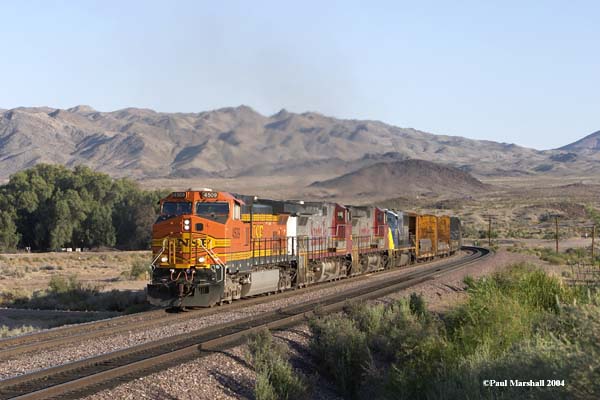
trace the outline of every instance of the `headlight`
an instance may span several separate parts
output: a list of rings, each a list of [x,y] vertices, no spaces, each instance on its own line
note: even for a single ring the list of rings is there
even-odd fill
[[[164,263],[168,261],[168,257],[167,256],[163,256],[161,259],[161,263],[162,262]]]
[[[200,263],[204,263],[206,259],[204,259],[206,258],[202,256],[198,258],[198,262]]]
[[[188,219],[184,220],[184,224],[187,225],[191,224],[190,223],[190,221],[191,220]]]
[[[184,225],[184,230],[188,231],[189,229],[190,231],[190,225]]]

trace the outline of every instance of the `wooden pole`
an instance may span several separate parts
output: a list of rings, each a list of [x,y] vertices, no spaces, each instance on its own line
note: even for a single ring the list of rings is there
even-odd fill
[[[488,221],[488,246],[491,247],[491,224],[492,220],[491,216],[489,216]]]
[[[555,216],[555,230],[556,248],[556,253],[560,252],[559,251],[559,244],[558,227],[558,216]]]
[[[592,265],[594,265],[595,261],[595,249],[594,251],[595,240],[596,226],[595,223],[592,227],[592,244],[591,251]]]

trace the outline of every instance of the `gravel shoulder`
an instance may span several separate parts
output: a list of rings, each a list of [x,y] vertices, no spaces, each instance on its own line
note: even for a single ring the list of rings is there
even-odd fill
[[[215,353],[121,385],[109,390],[105,390],[88,397],[87,400],[99,400],[119,398],[128,399],[140,398],[155,399],[251,399],[256,375],[247,361],[247,346],[241,345],[224,352]],[[466,298],[463,280],[465,276],[480,277],[501,270],[514,263],[527,262],[536,264],[543,268],[548,268],[547,264],[530,255],[512,253],[501,250],[490,258],[472,264],[459,270],[443,274],[435,279],[374,301],[379,302],[390,302],[409,295],[414,292],[421,293],[428,303],[431,311],[442,312]],[[309,356],[308,345],[310,333],[306,324],[285,330],[273,333],[274,338],[284,343],[290,348],[290,361],[295,368],[301,371],[311,379],[317,380],[318,385],[310,385],[319,388],[311,397],[317,399],[339,399],[330,384],[321,380],[316,374]]]

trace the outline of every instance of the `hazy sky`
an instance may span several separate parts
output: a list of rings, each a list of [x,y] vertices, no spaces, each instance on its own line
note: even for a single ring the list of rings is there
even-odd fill
[[[0,39],[0,108],[41,105],[65,108],[85,103],[105,112],[126,107],[144,107],[166,112],[196,112],[244,103],[269,116],[283,107],[293,112],[316,111],[341,118],[374,119],[436,133],[507,142],[543,149],[564,145],[600,129],[600,2],[596,1],[392,1],[388,2],[314,1],[184,1],[99,1],[4,1],[1,8]]]

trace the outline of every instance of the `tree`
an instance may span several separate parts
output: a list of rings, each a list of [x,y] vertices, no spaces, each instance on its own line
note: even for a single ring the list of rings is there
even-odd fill
[[[12,215],[6,211],[0,211],[0,251],[6,251],[15,250],[18,243],[19,243],[20,237],[19,233],[17,232],[17,228]]]
[[[83,246],[87,247],[114,246],[125,249],[149,248],[152,222],[156,219],[158,209],[157,202],[167,192],[143,191],[135,182],[125,179],[112,180],[108,175],[96,172],[85,166],[78,166],[73,170],[57,165],[39,164],[33,168],[13,174],[8,184],[0,187],[0,209],[4,213],[0,217],[0,249],[13,248],[18,245],[31,247],[37,250],[55,249],[69,245],[73,247]]]
[[[86,219],[82,224],[82,240],[84,245],[88,247],[99,247],[104,246],[113,247],[116,243],[116,235],[114,227],[112,223],[112,209],[108,206],[102,206],[98,204],[94,204],[91,209]]]

